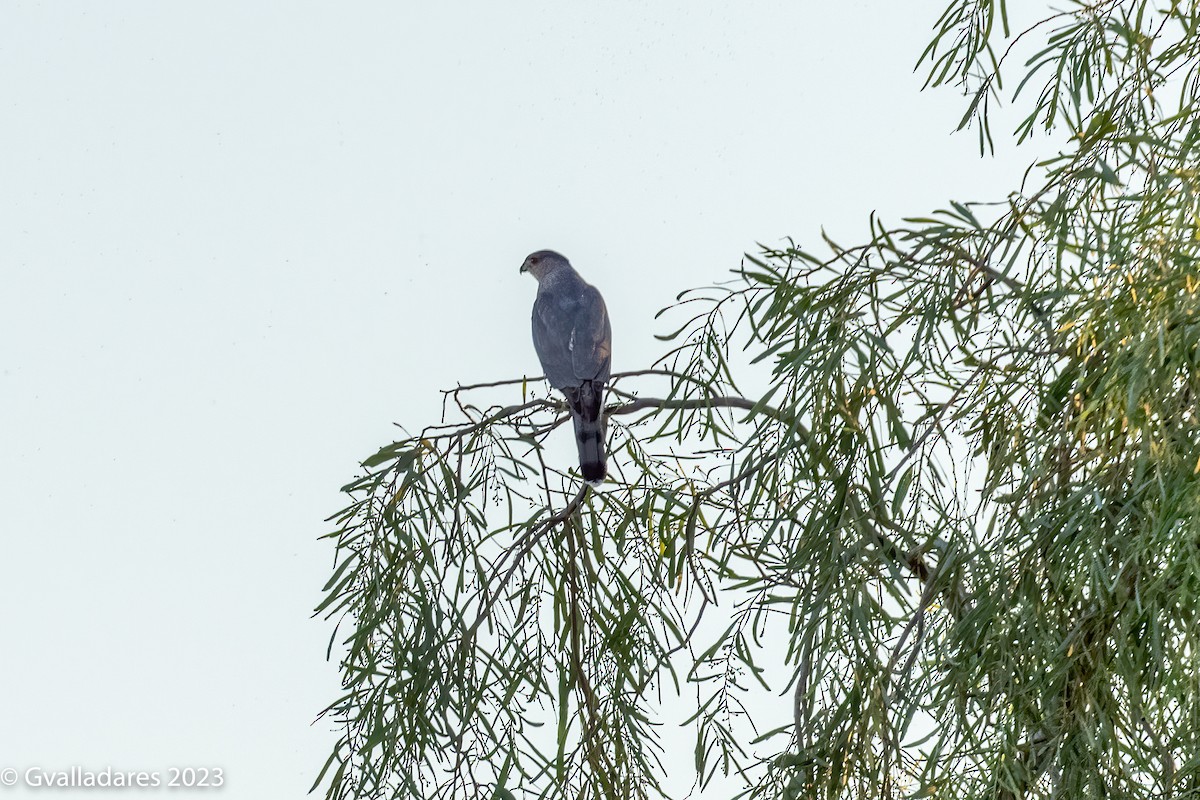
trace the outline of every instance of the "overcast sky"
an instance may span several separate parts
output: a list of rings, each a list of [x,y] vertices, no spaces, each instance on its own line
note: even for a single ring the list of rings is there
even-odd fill
[[[436,420],[440,387],[540,373],[528,333],[535,283],[517,270],[528,251],[557,248],[605,295],[614,328],[614,370],[643,368],[659,354],[654,313],[683,289],[723,279],[745,251],[792,236],[815,247],[822,225],[846,241],[861,234],[872,209],[893,220],[960,200],[1001,198],[1020,181],[1020,156],[980,160],[973,134],[951,135],[964,106],[953,91],[921,94],[912,67],[944,2],[874,2],[614,3],[213,2],[4,2],[0,7],[0,630],[0,768],[164,770],[171,766],[222,767],[226,798],[298,797],[309,788],[335,737],[313,718],[339,694],[337,671],[324,661],[329,625],[309,619],[332,560],[323,519],[346,504],[336,491],[402,422],[413,429]]]

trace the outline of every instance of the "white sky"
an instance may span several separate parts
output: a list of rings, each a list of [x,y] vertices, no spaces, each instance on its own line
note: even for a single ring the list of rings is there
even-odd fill
[[[323,658],[330,626],[308,618],[331,565],[324,518],[345,504],[337,492],[363,458],[394,437],[393,421],[415,428],[436,420],[441,387],[539,373],[527,324],[536,284],[516,271],[530,250],[560,249],[605,295],[614,326],[614,370],[644,368],[659,354],[654,313],[683,289],[724,279],[744,251],[791,236],[814,247],[822,224],[845,241],[860,236],[872,208],[893,220],[959,200],[999,198],[1018,184],[1024,153],[981,161],[973,133],[950,136],[964,106],[952,91],[921,95],[912,67],[944,2],[745,2],[709,10],[693,2],[615,3],[6,2],[0,5],[0,629],[0,768],[163,770],[170,766],[223,767],[226,798],[298,797],[309,788],[335,737],[314,715],[339,694],[338,675]]]

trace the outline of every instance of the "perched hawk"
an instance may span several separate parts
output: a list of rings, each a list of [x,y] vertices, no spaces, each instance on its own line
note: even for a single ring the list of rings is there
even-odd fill
[[[532,273],[539,285],[532,315],[533,342],[547,381],[566,396],[574,424],[582,477],[593,486],[600,486],[606,474],[606,456],[602,415],[604,387],[610,375],[611,328],[604,302],[598,290],[584,281],[563,255],[544,249],[529,255],[519,271]]]

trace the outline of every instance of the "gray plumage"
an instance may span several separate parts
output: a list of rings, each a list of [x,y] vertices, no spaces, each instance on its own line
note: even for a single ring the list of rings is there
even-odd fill
[[[603,409],[604,387],[610,376],[611,356],[611,328],[604,302],[598,290],[583,280],[563,255],[544,249],[528,256],[519,271],[532,273],[539,285],[532,316],[533,342],[547,380],[566,397],[570,408],[578,446],[581,473],[585,481],[596,487],[602,483],[606,473]]]

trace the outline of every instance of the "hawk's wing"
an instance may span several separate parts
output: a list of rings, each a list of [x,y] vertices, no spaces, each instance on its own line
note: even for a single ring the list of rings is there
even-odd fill
[[[539,294],[534,304],[532,319],[533,342],[546,376],[552,386],[561,389],[580,386],[584,381],[606,382],[610,374],[611,356],[611,328],[604,302],[598,290],[579,279]]]
[[[605,304],[598,290],[586,284],[572,331],[570,346],[573,367],[576,377],[581,380],[592,380],[604,383],[609,379],[611,363],[611,328]]]

